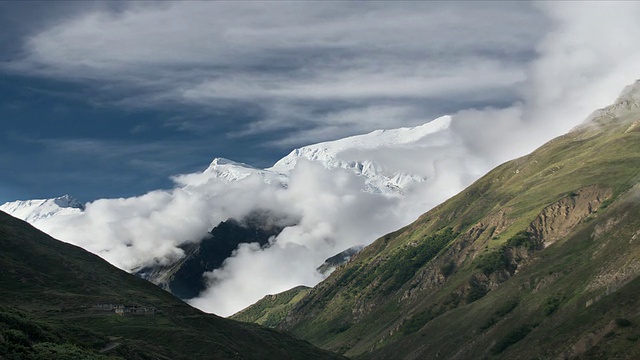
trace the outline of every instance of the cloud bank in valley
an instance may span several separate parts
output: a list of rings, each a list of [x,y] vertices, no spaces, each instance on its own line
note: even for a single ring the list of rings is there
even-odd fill
[[[444,6],[433,13],[403,14],[406,26],[395,32],[397,10],[375,6],[355,20],[349,11],[331,21],[325,21],[336,9],[329,5],[293,6],[292,10],[301,20],[297,22],[268,6],[262,10],[273,16],[257,16],[254,8],[226,5],[219,13],[235,15],[228,19],[250,19],[263,28],[259,31],[247,21],[239,27],[225,22],[204,35],[180,31],[184,21],[206,21],[189,18],[198,5],[137,6],[117,16],[96,12],[31,38],[26,61],[15,71],[29,71],[29,64],[45,64],[38,69],[48,76],[119,77],[119,81],[149,83],[144,74],[132,77],[141,64],[172,67],[185,63],[182,54],[196,67],[213,59],[222,67],[238,61],[251,68],[257,55],[278,59],[301,48],[312,48],[321,60],[310,65],[296,64],[293,76],[278,72],[243,71],[206,77],[194,84],[191,72],[181,69],[150,85],[155,96],[143,100],[152,103],[159,98],[192,103],[232,99],[259,103],[266,116],[235,133],[234,137],[286,128],[289,123],[303,124],[291,137],[278,140],[281,146],[293,144],[296,140],[330,136],[379,127],[414,125],[431,112],[418,104],[451,97],[496,97],[508,90],[516,94],[508,104],[456,110],[450,127],[432,135],[423,147],[381,149],[365,154],[382,165],[429,178],[407,190],[405,197],[390,197],[362,192],[363,179],[341,169],[327,170],[317,163],[301,161],[293,171],[288,188],[266,183],[256,175],[228,184],[216,181],[184,183],[170,191],[154,191],[136,198],[99,200],[88,204],[84,215],[52,220],[40,227],[64,240],[83,246],[125,269],[157,261],[173,261],[181,255],[178,244],[198,240],[217,223],[230,217],[239,218],[260,207],[300,220],[298,224],[284,230],[267,249],[243,244],[222,268],[207,275],[212,286],[191,303],[204,310],[227,316],[269,293],[279,292],[300,284],[313,285],[322,279],[314,270],[327,257],[354,245],[366,243],[403,225],[460,190],[499,163],[521,155],[580,123],[593,110],[611,103],[624,86],[640,77],[640,4],[628,2],[610,5],[603,3],[542,4],[537,7],[548,29],[542,38],[522,31],[519,17],[510,13],[497,30],[485,23],[475,39],[455,43],[457,32],[439,32],[438,15],[455,22],[455,10]],[[468,54],[481,43],[497,41],[496,52],[528,54],[522,40],[535,41],[535,53],[529,61],[515,61],[505,54],[506,63]],[[221,33],[236,40],[245,57],[237,58],[237,49],[222,40],[204,53],[180,46],[204,41],[199,35],[219,39]],[[425,45],[430,59],[422,63],[389,60],[397,46],[421,59]],[[106,34],[103,44],[112,50],[100,58],[101,48],[90,40],[94,30],[109,27],[117,30]],[[380,63],[349,55],[379,43],[386,46],[374,54]],[[324,112],[320,111],[327,101],[339,102],[347,98],[359,106]],[[455,60],[452,67],[443,65],[434,54],[443,51]],[[173,23],[171,34],[156,29],[162,18]],[[332,46],[347,50],[346,56],[327,57]],[[352,158],[366,155],[352,150],[342,156]],[[124,34],[143,34],[120,44]],[[384,99],[398,96],[403,100],[385,104]],[[160,39],[174,45],[162,50]],[[63,42],[78,35],[84,41]],[[77,72],[78,64],[90,70]],[[138,46],[148,39],[151,47]],[[380,64],[391,65],[381,71]]]

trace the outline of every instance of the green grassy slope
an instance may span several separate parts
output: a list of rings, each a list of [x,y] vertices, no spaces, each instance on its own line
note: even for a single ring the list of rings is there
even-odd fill
[[[80,355],[70,358],[90,358],[88,354],[100,359],[106,356],[131,359],[325,359],[339,357],[288,335],[255,325],[236,322],[200,312],[152,284],[115,268],[98,257],[74,246],[60,242],[37,230],[26,223],[0,212],[0,352],[0,358],[64,358],[64,354],[76,352]],[[91,307],[104,302],[157,309],[160,313],[148,316],[119,316],[112,312],[98,311]],[[59,350],[61,355],[51,355]],[[23,355],[12,356],[16,352]]]
[[[255,323],[269,327],[274,327],[281,323],[289,312],[311,289],[305,286],[299,286],[278,294],[266,296],[254,304],[243,310],[231,316],[230,319],[244,322]]]
[[[640,278],[640,151],[640,110],[625,103],[604,112],[588,126],[584,126],[546,144],[529,155],[501,165],[456,196],[422,216],[413,224],[380,238],[339,269],[302,299],[279,326],[319,346],[358,358],[395,359],[452,358],[512,358],[603,357],[637,358],[640,353]]]

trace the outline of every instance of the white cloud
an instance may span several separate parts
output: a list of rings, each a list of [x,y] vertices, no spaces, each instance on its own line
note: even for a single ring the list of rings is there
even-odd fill
[[[106,71],[141,65],[209,65],[218,66],[225,65],[264,64],[264,56],[274,56],[285,59],[291,50],[306,57],[304,51],[325,50],[334,56],[357,52],[395,54],[400,59],[402,53],[467,53],[471,51],[490,50],[495,51],[506,50],[525,51],[529,50],[525,40],[535,39],[538,35],[523,25],[537,26],[538,18],[521,10],[534,10],[528,5],[496,6],[451,6],[444,4],[430,4],[408,3],[401,6],[388,4],[274,3],[196,3],[131,4],[126,9],[115,12],[96,10],[63,22],[52,28],[31,36],[26,46],[27,60],[54,68],[82,68]],[[505,32],[503,26],[514,26],[511,32]]]
[[[413,112],[422,114],[421,122],[442,114],[442,108],[432,108],[424,103],[459,101],[498,102],[524,80],[526,66],[532,57],[535,43],[542,34],[546,20],[529,4],[466,4],[462,6],[443,3],[331,3],[313,2],[292,3],[163,2],[159,3],[130,3],[118,9],[96,8],[63,20],[55,26],[36,32],[26,39],[23,54],[3,66],[4,70],[95,84],[104,98],[119,106],[148,107],[171,106],[177,103],[192,106],[242,106],[247,103],[262,108],[267,125],[232,130],[236,135],[273,130],[318,128],[314,142],[353,134],[355,129],[345,124],[323,126],[316,118],[339,101],[344,111],[371,108],[384,99],[388,106],[411,106]],[[358,130],[371,131],[380,125],[362,116]],[[297,108],[297,116],[276,117],[282,108]],[[284,142],[303,146],[295,130]],[[416,125],[401,117],[391,120],[402,125]]]
[[[527,105],[533,119],[544,118],[552,113],[560,119],[564,117],[583,118],[596,108],[608,105],[618,94],[625,85],[633,82],[640,75],[640,36],[640,25],[636,20],[640,13],[640,4],[633,2],[584,2],[575,7],[572,3],[541,4],[542,8],[553,20],[554,29],[537,47],[542,56],[532,67],[530,76],[532,85]],[[567,126],[561,126],[562,120],[553,121],[559,127],[554,131],[565,131]]]
[[[265,99],[300,100],[329,100],[360,99],[431,98],[445,99],[451,96],[467,96],[486,91],[495,91],[499,89],[511,88],[525,79],[525,73],[520,64],[506,64],[496,59],[489,60],[477,57],[457,61],[456,65],[428,62],[421,63],[417,58],[410,64],[393,64],[386,68],[364,64],[342,68],[321,69],[307,78],[283,78],[282,74],[241,75],[233,74],[229,76],[222,75],[185,90],[182,95],[185,99],[196,101],[219,99],[238,99],[261,100]],[[468,81],[473,76],[474,82]]]
[[[227,259],[222,269],[216,270],[208,275],[211,286],[198,298],[189,302],[201,309],[223,315],[230,315],[254,302],[266,294],[282,291],[301,284],[312,286],[322,279],[315,269],[327,258],[347,248],[367,242],[379,235],[392,230],[406,222],[405,213],[398,208],[399,199],[361,192],[364,182],[349,171],[340,169],[329,171],[319,164],[301,161],[292,174],[289,189],[278,191],[278,202],[270,205],[301,216],[298,225],[286,228],[274,241],[272,245],[265,249],[245,244],[239,248],[234,257]]]

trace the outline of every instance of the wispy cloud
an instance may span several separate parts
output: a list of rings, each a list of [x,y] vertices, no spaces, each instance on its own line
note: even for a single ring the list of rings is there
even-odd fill
[[[237,135],[294,128],[305,132],[288,131],[283,143],[300,145],[315,135],[315,141],[353,134],[354,128],[348,124],[325,124],[316,120],[318,113],[326,112],[328,103],[341,102],[343,111],[364,109],[362,116],[384,98],[388,106],[410,106],[423,116],[410,119],[397,117],[387,119],[394,124],[414,125],[428,116],[441,115],[423,104],[455,98],[494,104],[525,81],[525,68],[535,55],[533,46],[543,33],[546,19],[528,4],[467,4],[463,7],[444,3],[323,3],[319,2],[277,3],[180,2],[176,3],[133,3],[118,9],[98,8],[64,20],[46,30],[33,33],[25,42],[23,54],[2,66],[7,71],[92,83],[116,106],[149,107],[182,105],[234,109],[251,106],[260,108],[266,117],[232,132]],[[374,130],[380,123],[363,116],[357,130]],[[297,108],[296,116],[280,116],[282,108]],[[316,129],[310,133],[305,131],[310,125]],[[325,116],[340,119],[338,113]]]

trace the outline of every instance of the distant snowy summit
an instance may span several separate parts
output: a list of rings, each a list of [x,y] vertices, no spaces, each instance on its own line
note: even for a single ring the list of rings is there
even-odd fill
[[[279,183],[286,187],[291,173],[301,159],[322,164],[327,169],[343,168],[365,178],[365,192],[399,195],[403,194],[405,189],[412,184],[427,181],[425,177],[415,173],[399,165],[403,160],[388,154],[392,151],[410,150],[430,145],[428,136],[447,130],[451,123],[451,116],[444,116],[419,126],[385,130],[376,130],[366,134],[305,146],[294,150],[267,169],[260,169],[244,164],[221,158],[214,159],[207,169],[200,173],[177,176],[175,180],[182,185],[200,185],[212,181],[228,183],[244,179],[252,175],[261,177],[266,183]]]
[[[389,166],[389,163],[400,159],[387,159],[384,155],[385,151],[414,148],[423,145],[424,140],[431,135],[448,129],[451,122],[451,116],[444,116],[419,126],[385,130],[376,130],[364,135],[353,136],[333,141],[324,142],[296,149],[276,163],[268,170],[280,173],[288,173],[293,170],[300,159],[305,159],[321,163],[327,169],[339,168],[348,169],[365,178],[366,187],[365,191],[376,193],[402,193],[405,188],[412,183],[426,181],[424,177],[403,171],[398,167]]]
[[[0,210],[5,212],[15,217],[26,221],[33,224],[33,223],[56,216],[77,214],[84,211],[84,205],[74,198],[68,195],[63,196],[50,199],[42,199],[18,201],[10,202],[0,205]]]
[[[173,180],[177,183],[186,187],[193,186],[198,186],[206,183],[210,181],[215,181],[227,184],[244,179],[252,175],[261,177],[267,183],[279,183],[286,186],[288,179],[288,175],[275,172],[269,170],[256,168],[246,164],[237,162],[223,158],[215,158],[204,172],[174,176]]]
[[[287,172],[293,169],[299,159],[304,158],[313,161],[318,161],[324,164],[329,168],[338,167],[349,168],[351,165],[344,164],[345,160],[339,156],[350,150],[373,150],[403,146],[410,146],[419,142],[428,135],[436,133],[449,128],[451,121],[451,116],[444,116],[419,126],[385,130],[376,130],[366,134],[353,136],[333,141],[324,142],[299,148],[294,150],[289,154],[277,162],[268,170]]]

